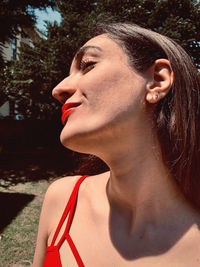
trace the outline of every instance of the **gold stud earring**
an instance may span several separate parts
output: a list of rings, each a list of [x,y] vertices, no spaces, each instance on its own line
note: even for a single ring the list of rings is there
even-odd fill
[[[154,95],[154,100],[157,100],[159,97],[159,92],[155,92]]]

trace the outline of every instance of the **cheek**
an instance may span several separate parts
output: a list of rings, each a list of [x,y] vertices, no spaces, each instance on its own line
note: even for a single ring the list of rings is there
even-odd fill
[[[101,72],[100,70],[91,72],[87,77],[84,82],[84,86],[83,93],[85,93],[88,103],[89,107],[93,107],[91,109],[99,111],[101,108],[101,112],[110,112],[114,111],[114,110],[118,112],[122,110],[135,105],[140,102],[144,95],[144,79],[138,75],[134,75],[129,69],[123,72],[118,69],[112,71],[104,71],[107,69],[105,68]]]
[[[105,71],[99,72],[92,72],[83,78],[79,85],[80,90],[84,97],[84,103],[70,116],[67,124],[64,128],[61,134],[61,142],[67,147],[71,149],[86,153],[90,153],[91,152],[82,151],[77,149],[78,144],[89,143],[89,140],[101,140],[102,135],[113,136],[113,133],[118,134],[121,132],[125,132],[133,126],[130,125],[135,125],[139,122],[143,121],[141,105],[144,92],[144,80],[127,72],[122,73],[118,71],[113,73]]]

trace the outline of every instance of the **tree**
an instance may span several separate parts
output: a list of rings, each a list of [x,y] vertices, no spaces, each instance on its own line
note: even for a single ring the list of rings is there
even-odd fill
[[[177,42],[183,46],[192,57],[197,66],[200,68],[200,0],[136,0],[132,1],[128,0],[122,1],[124,0],[102,0],[104,1],[99,0],[99,5],[101,6],[101,10],[105,10],[113,16],[115,20],[120,21],[130,21],[144,27],[151,29],[167,36],[173,39]]]
[[[4,43],[9,40],[16,36],[16,34],[20,32],[20,28],[24,26],[29,27],[33,27],[35,24],[36,18],[34,14],[34,8],[37,8],[44,9],[49,6],[54,7],[55,7],[54,1],[52,0],[22,0],[18,1],[10,0],[1,0],[0,11],[0,26],[1,24],[0,33],[0,42]]]
[[[200,68],[200,22],[199,18],[200,12],[200,5],[199,1],[185,0],[105,0],[55,0],[56,7],[60,12],[62,17],[62,21],[60,25],[54,24],[48,26],[47,40],[43,40],[32,47],[25,45],[21,47],[20,59],[9,69],[12,80],[5,84],[5,80],[2,88],[7,88],[6,94],[9,98],[8,92],[14,92],[15,98],[21,101],[20,112],[26,117],[44,119],[58,114],[58,107],[53,100],[51,96],[51,90],[59,81],[68,75],[69,69],[73,55],[76,51],[89,37],[98,22],[125,21],[130,21],[159,32],[172,38],[183,46],[191,55],[196,65]],[[27,102],[23,99],[26,95]]]
[[[23,30],[24,27],[29,28],[34,28],[35,22],[36,22],[36,18],[34,12],[34,8],[44,9],[49,6],[54,7],[55,7],[54,1],[52,0],[22,0],[18,1],[10,0],[1,0],[0,11],[0,26],[1,24],[0,31],[0,67],[4,65],[4,62],[2,54],[2,48],[6,42],[8,42],[15,37],[19,33],[23,35],[27,35],[26,34]]]

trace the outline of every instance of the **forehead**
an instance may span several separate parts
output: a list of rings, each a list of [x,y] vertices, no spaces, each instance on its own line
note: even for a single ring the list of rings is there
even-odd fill
[[[83,46],[83,47],[89,45],[99,45],[103,47],[106,46],[116,47],[119,48],[119,47],[116,43],[116,42],[111,39],[107,34],[100,34],[102,35],[98,35],[88,40]]]
[[[110,38],[105,34],[101,34],[103,35],[99,35],[87,41],[81,48],[83,51],[85,47],[86,48],[91,47],[90,49],[86,49],[89,51],[93,46],[93,49],[99,50],[100,53],[100,50],[102,54],[108,56],[115,56],[119,58],[124,58],[126,55],[122,49],[120,48],[119,44]]]

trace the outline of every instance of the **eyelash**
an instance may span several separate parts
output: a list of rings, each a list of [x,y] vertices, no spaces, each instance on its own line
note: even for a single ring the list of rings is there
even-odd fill
[[[89,70],[94,67],[94,65],[97,63],[91,60],[81,60],[80,65],[79,67],[81,71],[85,71]]]

